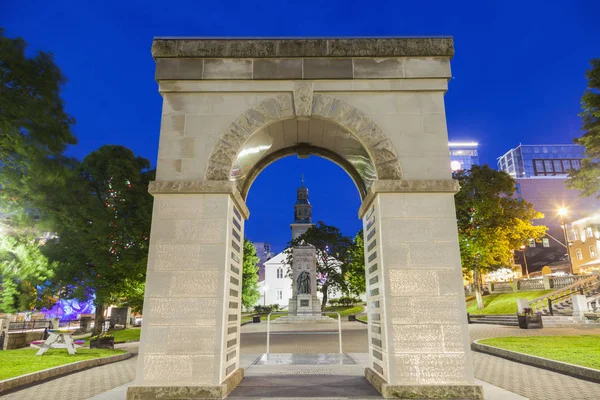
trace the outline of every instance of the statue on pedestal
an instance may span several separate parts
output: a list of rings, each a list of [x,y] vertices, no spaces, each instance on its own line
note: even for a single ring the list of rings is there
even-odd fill
[[[297,279],[297,293],[300,294],[311,294],[311,286],[310,277],[307,271],[302,271],[299,275]]]

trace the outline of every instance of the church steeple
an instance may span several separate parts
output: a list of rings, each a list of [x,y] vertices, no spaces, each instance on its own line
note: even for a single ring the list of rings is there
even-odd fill
[[[309,201],[309,191],[304,182],[304,178],[302,174],[301,179],[301,185],[297,190],[297,199],[294,208],[294,222],[290,224],[292,231],[292,237],[294,239],[300,236],[312,226],[312,206]]]
[[[294,223],[312,223],[312,207],[308,199],[309,194],[309,190],[304,184],[304,179],[302,174],[301,176],[301,186],[297,190],[297,200],[294,206]]]

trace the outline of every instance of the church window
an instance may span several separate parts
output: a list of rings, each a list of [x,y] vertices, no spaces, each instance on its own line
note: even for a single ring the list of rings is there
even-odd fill
[[[283,291],[281,290],[277,290],[276,293],[276,299],[278,300],[282,300],[283,298]]]
[[[277,267],[277,277],[278,279],[282,279],[283,277],[283,270],[280,266],[278,269]]]

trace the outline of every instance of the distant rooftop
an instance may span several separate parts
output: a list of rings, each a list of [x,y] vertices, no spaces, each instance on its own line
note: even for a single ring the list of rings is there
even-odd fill
[[[447,35],[439,37],[371,37],[355,38],[351,37],[337,38],[218,38],[205,37],[191,38],[160,37],[154,38],[152,49],[153,58],[281,58],[334,57],[388,57],[427,56],[452,57],[454,53],[453,37]]]

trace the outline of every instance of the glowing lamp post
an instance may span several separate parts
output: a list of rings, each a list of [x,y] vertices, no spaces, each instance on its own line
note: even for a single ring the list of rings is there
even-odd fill
[[[565,247],[567,251],[567,253],[569,265],[570,274],[573,275],[573,268],[568,241],[567,230],[566,225],[565,218],[568,212],[567,208],[561,207],[558,211],[558,215],[560,216],[561,220],[561,225],[563,229],[564,238],[565,242]]]
[[[527,246],[523,245],[519,248],[521,248],[523,254],[525,267],[526,273],[527,278],[529,278],[528,266],[526,256],[526,250]]]

